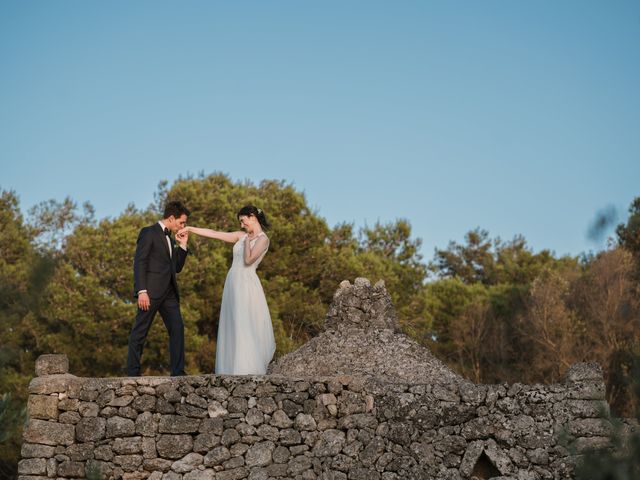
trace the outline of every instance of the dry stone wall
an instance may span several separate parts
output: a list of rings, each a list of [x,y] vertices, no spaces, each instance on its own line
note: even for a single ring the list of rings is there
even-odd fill
[[[602,371],[597,364],[574,364],[563,383],[554,385],[476,385],[456,375],[421,346],[396,331],[394,309],[382,282],[373,286],[365,279],[357,279],[354,285],[343,281],[328,314],[326,331],[295,352],[276,361],[267,376],[224,376],[212,375],[177,377],[83,378],[69,374],[69,363],[65,355],[42,355],[36,362],[36,376],[29,385],[28,422],[23,433],[22,458],[19,464],[19,480],[83,478],[173,480],[259,480],[298,479],[303,480],[506,479],[533,480],[570,478],[576,459],[583,451],[607,445],[610,428]]]
[[[279,376],[223,376],[153,377],[96,379],[76,377],[51,366],[66,364],[66,356],[48,356],[38,360],[40,375],[31,382],[28,409],[30,419],[25,429],[19,471],[21,480],[56,478],[176,479],[261,480],[284,478],[308,479],[363,480],[495,478],[542,479],[569,478],[574,460],[560,440],[567,435],[579,451],[606,444],[611,424],[601,416],[606,406],[601,372],[596,365],[582,364],[573,367],[564,384],[550,385],[393,384],[360,377],[290,378]]]

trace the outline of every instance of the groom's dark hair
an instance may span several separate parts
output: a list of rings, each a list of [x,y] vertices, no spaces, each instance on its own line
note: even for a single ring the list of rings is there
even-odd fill
[[[173,215],[176,218],[178,218],[184,214],[188,217],[190,215],[190,211],[187,208],[182,202],[178,201],[171,201],[166,203],[163,215],[163,218],[168,218]]]

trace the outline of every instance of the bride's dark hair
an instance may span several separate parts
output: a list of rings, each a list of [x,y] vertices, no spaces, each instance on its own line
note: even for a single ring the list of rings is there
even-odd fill
[[[239,220],[239,216],[249,216],[253,215],[257,218],[263,230],[267,230],[271,227],[267,220],[263,210],[253,205],[248,205],[243,207],[238,211],[237,216]]]

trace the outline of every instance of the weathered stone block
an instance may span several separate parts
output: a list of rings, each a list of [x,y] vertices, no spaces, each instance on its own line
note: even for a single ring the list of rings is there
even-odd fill
[[[201,433],[214,433],[217,435],[222,435],[224,428],[224,422],[222,418],[210,418],[208,419],[203,419],[201,423],[198,431]]]
[[[247,467],[263,467],[272,463],[272,454],[275,448],[275,444],[270,441],[255,443],[247,450],[245,458]]]
[[[292,426],[293,422],[284,411],[280,410],[276,410],[273,414],[270,424],[275,427],[280,428],[288,428]]]
[[[133,408],[140,412],[151,412],[155,411],[156,400],[155,396],[146,394],[139,396],[134,399],[132,404]]]
[[[160,471],[165,472],[169,471],[173,462],[170,460],[159,458],[154,458],[152,459],[146,459],[143,464],[145,470],[150,471]]]
[[[76,425],[81,419],[80,413],[71,411],[66,411],[68,412],[63,412],[59,415],[58,420],[59,423],[63,423]]]
[[[75,430],[74,425],[62,424],[35,419],[30,419],[23,433],[23,438],[26,442],[50,445],[70,445],[74,442]]]
[[[46,460],[39,458],[22,459],[18,464],[18,474],[35,475],[46,475]]]
[[[469,403],[474,405],[478,405],[485,401],[487,389],[485,385],[477,385],[470,383],[464,383],[460,385],[460,397],[463,402]]]
[[[603,382],[603,372],[601,366],[596,363],[576,363],[571,366],[567,372],[565,378],[565,383],[571,383],[583,381],[590,381]]]
[[[207,454],[204,459],[204,465],[208,467],[219,465],[230,458],[231,458],[231,454],[229,450],[223,446],[219,446],[221,447],[216,447]]]
[[[142,437],[141,444],[141,448],[144,459],[157,458],[156,441],[154,437]]]
[[[600,381],[580,381],[570,384],[569,398],[573,399],[596,400],[604,400],[605,398],[606,388],[604,382]]]
[[[112,448],[113,452],[120,455],[129,454],[136,454],[141,452],[141,443],[142,437],[127,437],[125,438],[116,438],[113,444]]]
[[[305,414],[300,412],[296,417],[294,422],[295,428],[301,431],[311,431],[316,430],[317,426],[316,422],[312,415]]]
[[[279,443],[285,446],[289,446],[296,445],[302,443],[302,438],[301,433],[294,429],[284,429],[280,431]]]
[[[259,409],[255,408],[250,408],[247,413],[245,419],[247,423],[253,426],[258,426],[264,422],[264,415]]]
[[[207,405],[207,400],[200,396],[195,394],[196,393],[189,393],[184,401],[188,404],[204,409],[206,409],[208,404]]]
[[[27,409],[31,418],[42,419],[47,420],[52,419],[54,420],[58,418],[58,403],[59,401],[57,396],[45,395],[29,395],[27,406]]]
[[[82,462],[68,461],[64,461],[58,465],[57,471],[57,475],[61,477],[74,478],[85,478],[85,464]]]
[[[229,428],[224,431],[221,437],[221,444],[228,447],[240,440],[240,434],[234,429]]]
[[[130,419],[124,418],[117,416],[113,416],[115,417],[108,418],[106,422],[106,434],[107,438],[123,437],[135,435],[135,426],[134,422]]]
[[[239,442],[241,443],[236,443],[230,446],[229,449],[232,457],[237,457],[241,456],[245,454],[249,448],[249,445],[244,443]]]
[[[312,468],[312,461],[311,457],[305,456],[298,456],[290,459],[287,465],[287,471],[290,476],[294,477],[303,473],[303,472]]]
[[[62,354],[44,354],[46,355],[41,355],[36,359],[35,367],[36,377],[55,374],[65,374],[69,372],[69,361],[67,356]]]
[[[241,413],[245,414],[248,410],[248,403],[247,399],[239,397],[230,397],[228,400],[227,410],[231,413]]]
[[[272,453],[272,458],[273,462],[278,463],[286,463],[291,455],[289,449],[283,446],[276,446]]]
[[[583,419],[575,419],[569,423],[569,432],[576,437],[601,437],[610,435],[613,428],[609,420],[600,418],[587,418]]]
[[[345,445],[346,437],[344,432],[339,430],[327,430],[322,433],[320,439],[314,447],[312,451],[315,457],[319,457],[337,455]]]
[[[200,418],[200,419],[208,417],[208,411],[204,409],[192,405],[186,404],[180,404],[176,405],[175,409],[177,414],[179,415],[196,418]]]
[[[161,435],[157,438],[156,445],[159,456],[170,459],[178,459],[192,451],[193,445],[193,440],[191,435]]]
[[[590,418],[607,417],[610,412],[608,403],[603,400],[567,400],[565,404],[572,415],[579,418]]]
[[[193,450],[196,452],[201,453],[206,453],[214,447],[220,444],[221,437],[213,433],[203,433],[195,437]]]
[[[74,444],[68,447],[65,452],[69,459],[73,461],[79,461],[83,462],[94,458],[94,447],[93,443],[82,443],[80,444]]]
[[[80,400],[73,398],[75,399],[69,398],[64,398],[59,401],[58,406],[59,409],[65,411],[78,411],[79,403],[80,405]]]
[[[79,390],[81,383],[79,378],[69,374],[54,374],[41,377],[36,377],[30,381],[28,390],[30,394],[47,395],[57,393],[67,392],[71,390]]]
[[[131,395],[123,395],[125,396],[121,396],[115,397],[107,404],[108,406],[117,407],[123,407],[127,406],[133,402],[133,396]]]
[[[197,453],[190,453],[180,459],[176,461],[172,464],[171,469],[176,472],[184,474],[193,470],[203,463],[204,457]]]
[[[182,475],[172,471],[169,471],[162,476],[162,480],[182,480]]]
[[[158,433],[192,433],[197,432],[200,424],[200,419],[185,417],[178,415],[165,415],[161,417],[158,426]]]
[[[81,442],[97,441],[105,437],[106,431],[106,419],[99,417],[83,417],[78,423],[75,428],[76,436],[77,440]]]
[[[266,467],[266,470],[270,478],[271,477],[287,477],[288,473],[287,471],[288,467],[288,464],[273,464]],[[346,475],[344,479],[346,480]],[[331,478],[330,476],[326,478]]]
[[[52,458],[55,454],[55,448],[51,446],[37,444],[23,443],[21,449],[21,458]]]
[[[542,448],[537,448],[533,450],[528,452],[528,457],[532,463],[540,465],[547,465],[549,462],[549,455],[546,449]]]
[[[138,435],[149,436],[154,436],[158,430],[158,422],[152,413],[148,412],[143,412],[136,418],[135,423],[135,431]]]
[[[228,410],[223,407],[218,401],[211,401],[208,406],[208,414],[210,418],[216,418],[228,415]]]
[[[95,459],[98,460],[111,461],[114,455],[112,449],[110,445],[101,445],[95,449],[94,454]]]
[[[215,480],[240,480],[247,477],[249,473],[245,467],[240,467],[235,469],[226,471],[217,472],[215,476]]]
[[[376,429],[378,425],[378,422],[375,416],[371,414],[353,414],[340,418],[338,422],[340,429],[355,429],[353,428],[361,429],[363,428]]]
[[[136,470],[142,465],[143,461],[143,457],[141,455],[137,455],[118,455],[114,456],[113,463],[121,467],[125,471],[131,472]]]

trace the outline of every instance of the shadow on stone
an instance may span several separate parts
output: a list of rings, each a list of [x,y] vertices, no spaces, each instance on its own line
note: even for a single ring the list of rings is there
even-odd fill
[[[475,480],[487,480],[494,477],[498,477],[502,475],[501,473],[491,461],[485,453],[484,451],[483,451],[476,462],[472,471],[470,479]]]

